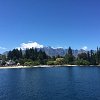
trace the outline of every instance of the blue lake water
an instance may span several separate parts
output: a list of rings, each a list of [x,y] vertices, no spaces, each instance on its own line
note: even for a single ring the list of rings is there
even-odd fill
[[[98,67],[80,67],[76,66],[78,67],[62,67],[44,68],[40,68],[22,69],[0,69],[0,100],[100,100],[100,68]]]

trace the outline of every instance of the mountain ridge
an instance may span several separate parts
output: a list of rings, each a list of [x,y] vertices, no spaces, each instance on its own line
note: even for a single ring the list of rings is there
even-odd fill
[[[54,48],[49,46],[45,46],[41,48],[33,48],[36,49],[39,51],[40,50],[45,51],[45,52],[47,55],[52,57],[53,56],[58,56],[58,55],[63,57],[64,55],[65,57],[66,52],[67,54],[68,49],[60,48]],[[77,50],[72,49],[73,54],[76,58],[78,54],[81,53],[87,53],[87,51],[82,49],[79,50],[75,49]],[[7,55],[9,51],[7,51],[2,54]],[[24,54],[24,52],[26,50],[22,50]]]

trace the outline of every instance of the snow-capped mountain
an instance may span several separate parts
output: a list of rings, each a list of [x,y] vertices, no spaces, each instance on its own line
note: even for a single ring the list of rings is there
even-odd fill
[[[22,49],[24,54],[26,48],[30,48],[28,49],[32,48],[36,48],[39,52],[40,48],[43,52],[44,50],[46,54],[52,57],[53,56],[59,56],[57,55],[61,56],[65,56],[66,52],[67,54],[68,49],[60,48],[62,47],[54,48],[49,46],[45,46],[41,45],[36,42],[27,42],[29,43],[24,43],[20,44],[20,46],[16,48],[18,49]],[[74,56],[75,56],[76,58],[79,53],[88,52],[85,50],[81,49],[79,50],[74,50],[72,51]],[[2,53],[6,55],[8,54],[8,50],[7,52]]]

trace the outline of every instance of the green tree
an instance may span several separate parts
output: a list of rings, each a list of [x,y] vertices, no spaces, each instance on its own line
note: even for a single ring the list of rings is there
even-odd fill
[[[81,53],[79,54],[78,55],[78,59],[80,59],[87,60],[88,58],[86,53]]]
[[[47,65],[55,65],[54,61],[47,61]]]
[[[7,57],[9,60],[13,58],[12,51],[9,51]]]
[[[97,47],[96,56],[96,63],[99,64],[100,64],[100,48]]]
[[[69,46],[68,51],[65,56],[65,62],[68,64],[73,64],[74,62],[74,58],[71,47],[70,48]]]
[[[89,50],[87,53],[87,60],[90,64],[90,59],[91,59]]]
[[[29,59],[30,57],[30,51],[31,50],[27,49],[25,51],[25,58]]]
[[[77,65],[90,65],[89,61],[81,59],[79,59],[74,63]]]
[[[6,61],[3,60],[1,64],[3,67],[6,63]]]
[[[56,64],[59,65],[63,65],[65,63],[64,58],[57,58],[56,60]]]
[[[90,64],[92,65],[96,65],[96,55],[93,51],[92,49],[90,52],[91,59],[90,57]]]
[[[48,57],[44,51],[40,50],[38,53],[38,60],[40,63],[41,64],[46,64]]]

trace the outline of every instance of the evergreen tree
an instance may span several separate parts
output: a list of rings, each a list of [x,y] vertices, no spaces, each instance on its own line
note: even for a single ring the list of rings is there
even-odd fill
[[[7,57],[9,60],[13,58],[12,51],[9,51]]]
[[[97,47],[96,56],[96,63],[99,64],[100,64],[100,48]]]
[[[23,58],[22,48],[21,50],[20,48],[19,53],[19,58]]]
[[[87,60],[90,64],[90,59],[91,59],[89,50],[87,53]]]
[[[98,64],[100,64],[100,49],[99,47],[98,56]]]
[[[34,61],[35,60],[34,55],[35,55],[34,52],[34,48],[32,48],[29,50],[30,54],[29,52],[30,56],[29,54],[30,57],[28,57]]]
[[[86,53],[81,53],[79,54],[78,55],[78,59],[80,59],[87,60],[88,58]]]
[[[34,50],[34,59],[37,60],[38,58],[38,52],[36,48]]]
[[[68,64],[73,64],[74,58],[71,47],[68,48],[68,53],[66,53],[65,58],[65,62]]]
[[[91,57],[90,62],[91,65],[96,65],[96,60],[95,56],[96,56],[93,52],[93,50],[91,50],[90,53]]]
[[[26,49],[25,52],[25,58],[29,59],[30,57],[29,49]]]

